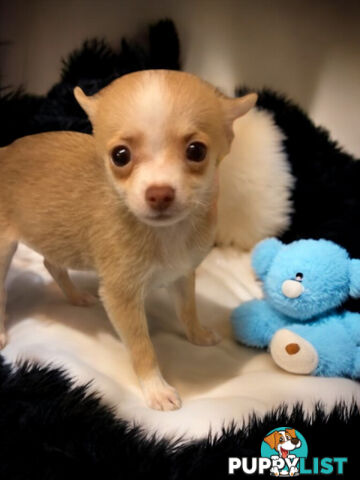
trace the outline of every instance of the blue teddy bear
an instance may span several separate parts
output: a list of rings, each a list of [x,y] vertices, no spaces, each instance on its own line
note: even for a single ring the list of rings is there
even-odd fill
[[[299,240],[287,245],[274,238],[270,238],[259,243],[253,251],[252,264],[257,276],[263,283],[265,299],[246,302],[235,309],[232,315],[232,322],[236,338],[245,344],[261,348],[269,346],[272,357],[276,364],[286,370],[293,373],[327,376],[344,376],[352,378],[360,378],[360,315],[340,308],[349,296],[356,298],[360,297],[360,259],[350,259],[346,250],[333,242],[325,240]]]

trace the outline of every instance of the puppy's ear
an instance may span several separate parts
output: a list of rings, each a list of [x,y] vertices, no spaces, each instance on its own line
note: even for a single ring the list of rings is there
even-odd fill
[[[351,260],[350,261],[350,289],[349,293],[351,297],[358,298],[360,297],[360,260],[358,259],[353,259]]]
[[[272,433],[263,439],[269,445],[271,449],[274,449],[276,444],[276,433],[277,433],[276,431]]]
[[[221,98],[222,106],[225,114],[226,130],[228,138],[231,143],[234,135],[232,126],[234,121],[238,118],[246,114],[250,109],[254,107],[257,101],[258,97],[257,93],[251,93],[242,97],[236,98]]]
[[[91,96],[87,96],[79,86],[75,87],[73,92],[76,99],[79,104],[82,108],[87,114],[90,120],[94,118],[96,111],[97,106],[97,102],[96,95]]]
[[[268,272],[273,261],[276,255],[283,246],[282,242],[275,238],[270,238],[264,240],[257,244],[252,253],[252,265],[258,277],[259,277],[262,281]]]

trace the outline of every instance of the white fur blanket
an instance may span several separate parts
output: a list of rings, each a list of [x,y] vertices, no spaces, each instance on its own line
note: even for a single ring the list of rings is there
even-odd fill
[[[318,378],[288,374],[277,368],[267,353],[240,346],[233,340],[229,323],[229,312],[240,303],[260,295],[260,290],[252,275],[248,256],[229,249],[224,250],[214,249],[199,269],[197,276],[197,296],[200,315],[203,323],[213,327],[223,336],[223,341],[216,347],[199,347],[188,343],[163,290],[148,302],[148,314],[151,334],[165,378],[177,388],[183,399],[183,408],[174,412],[157,412],[146,407],[126,352],[121,342],[114,332],[100,303],[90,308],[70,306],[43,267],[41,257],[20,245],[7,280],[9,321],[7,327],[10,341],[2,352],[8,361],[18,362],[24,359],[62,367],[79,383],[92,382],[90,388],[99,392],[107,404],[114,406],[121,417],[141,424],[150,431],[166,435],[171,434],[182,435],[186,438],[204,436],[210,429],[214,432],[234,420],[242,425],[253,411],[261,415],[270,409],[284,403],[290,406],[301,401],[309,412],[318,400],[329,409],[338,399],[349,403],[354,399],[360,405],[360,384],[346,379]],[[95,275],[86,273],[74,273],[75,281],[94,292],[97,286]]]

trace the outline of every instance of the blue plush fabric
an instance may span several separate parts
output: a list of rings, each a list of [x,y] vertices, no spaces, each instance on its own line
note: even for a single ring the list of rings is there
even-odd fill
[[[350,297],[360,297],[360,260],[350,259],[345,249],[330,241],[324,240],[300,240],[287,245],[276,239],[272,238],[260,242],[253,251],[252,262],[256,274],[263,283],[265,299],[247,302],[234,309],[232,316],[232,322],[235,335],[238,340],[250,346],[263,348],[268,346],[277,331],[283,329],[293,332],[309,342],[318,354],[318,364],[312,374],[326,376],[335,376],[360,377],[360,314],[342,310],[340,305]],[[290,283],[299,294],[293,298],[288,296],[288,290],[284,289],[284,282]],[[286,364],[281,366],[286,369]]]

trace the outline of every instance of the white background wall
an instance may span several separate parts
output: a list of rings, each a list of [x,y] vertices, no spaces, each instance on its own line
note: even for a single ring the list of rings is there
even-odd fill
[[[360,1],[342,0],[161,0],[0,0],[0,39],[10,42],[0,47],[2,84],[23,85],[31,92],[44,93],[58,79],[61,64],[60,59],[82,43],[84,39],[95,36],[105,36],[115,47],[123,35],[134,36],[147,24],[163,17],[170,17],[176,22],[181,40],[185,69],[200,75],[231,93],[235,85],[243,83],[256,87],[267,86],[283,91],[305,108],[316,122],[329,128],[334,136],[352,153],[360,157],[360,128],[359,124],[360,102]]]

